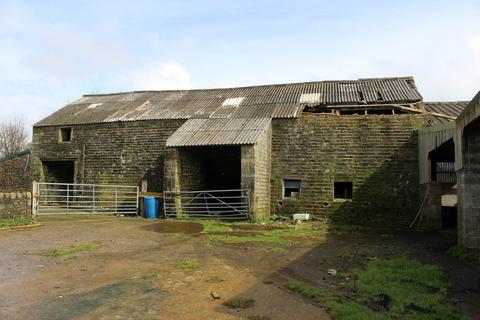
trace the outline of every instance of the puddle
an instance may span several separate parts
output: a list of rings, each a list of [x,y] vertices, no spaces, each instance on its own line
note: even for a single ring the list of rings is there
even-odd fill
[[[155,232],[162,233],[173,233],[194,234],[199,233],[203,231],[203,226],[201,223],[189,222],[165,221],[143,227],[142,229]]]
[[[64,297],[59,297],[36,306],[29,313],[35,313],[35,319],[46,319],[57,320],[76,319],[80,317],[92,319],[116,318],[121,319],[144,319],[145,315],[152,315],[152,318],[157,319],[160,312],[158,303],[166,298],[166,293],[156,287],[154,283],[157,279],[157,275],[149,275],[139,278],[129,279],[108,285],[86,292]]]

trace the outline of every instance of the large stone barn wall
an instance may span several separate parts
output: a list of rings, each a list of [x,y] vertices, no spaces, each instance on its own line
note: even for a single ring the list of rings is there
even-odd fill
[[[419,204],[418,189],[418,156],[416,128],[424,126],[425,120],[423,116],[413,115],[344,115],[304,114],[298,120],[274,120],[272,140],[272,190],[271,195],[272,213],[285,214],[305,212],[332,219],[333,221],[365,224],[396,225],[409,223],[418,209]],[[283,198],[283,187],[284,179],[301,179],[301,190],[298,198]],[[353,189],[352,199],[334,199],[334,181],[352,183]]]
[[[120,184],[140,185],[142,179],[146,179],[148,183],[148,191],[158,192],[163,190],[163,181],[165,141],[185,120],[146,120],[144,121],[120,122],[78,125],[70,126],[72,135],[71,142],[59,142],[59,127],[34,127],[33,134],[33,145],[34,155],[43,161],[75,161],[74,178],[74,183]]]

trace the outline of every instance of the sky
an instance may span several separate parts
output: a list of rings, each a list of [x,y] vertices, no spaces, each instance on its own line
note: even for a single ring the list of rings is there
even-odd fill
[[[295,1],[244,0],[240,1],[121,1],[16,1],[0,0],[0,122],[22,117],[30,125],[85,94],[127,91],[224,87],[293,82],[403,76],[413,76],[425,101],[470,100],[480,89],[480,1],[457,0],[453,1],[434,0],[370,1],[339,0]]]

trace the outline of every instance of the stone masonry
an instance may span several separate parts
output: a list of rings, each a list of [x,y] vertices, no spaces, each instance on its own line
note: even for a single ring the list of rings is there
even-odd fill
[[[0,218],[13,218],[26,217],[30,218],[32,215],[31,198],[31,192],[12,192],[10,193],[0,193]]]
[[[272,212],[276,214],[287,214],[306,212],[331,219],[335,221],[362,224],[405,225],[411,221],[419,207],[418,186],[418,153],[416,129],[424,125],[425,119],[418,115],[347,115],[341,116],[322,114],[304,114],[297,120],[273,120],[272,149],[272,190],[271,194]],[[353,199],[340,201],[334,199],[334,181],[350,181],[353,185]],[[282,179],[301,179],[301,192],[298,198],[282,198]]]
[[[480,156],[480,121],[477,120],[465,128],[464,132],[463,165],[463,169],[457,172],[458,194],[458,243],[468,248],[480,248]]]
[[[107,123],[80,125],[72,126],[72,142],[59,143],[58,134],[59,127],[34,127],[33,134],[33,145],[34,155],[43,161],[75,161],[75,173],[74,182],[79,183],[112,184],[119,184],[140,185],[142,179],[146,179],[148,183],[148,191],[159,192],[163,190],[163,181],[165,141],[185,120],[147,120],[141,121]]]

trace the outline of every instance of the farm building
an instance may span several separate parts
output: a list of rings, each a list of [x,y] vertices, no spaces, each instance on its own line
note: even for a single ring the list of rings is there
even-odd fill
[[[440,123],[428,128],[419,129],[419,154],[420,182],[424,191],[424,204],[423,217],[425,223],[437,228],[441,227],[445,220],[452,220],[457,224],[458,240],[461,245],[471,248],[480,248],[480,199],[478,195],[480,191],[480,183],[478,177],[479,172],[480,132],[480,91],[471,102],[465,103],[463,108],[457,110],[455,115],[456,121]],[[453,219],[448,219],[448,214],[454,212]]]
[[[172,215],[193,213],[185,210],[187,200],[202,197],[223,197],[218,201],[231,208],[245,199],[241,195],[229,197],[228,192],[247,193],[248,213],[257,218],[272,214],[285,215],[304,212],[338,221],[359,223],[408,224],[419,209],[418,146],[417,129],[455,118],[439,106],[428,105],[428,111],[412,77],[329,81],[219,89],[168,91],[140,91],[111,94],[86,95],[35,124],[33,130],[33,153],[41,162],[44,181],[55,183],[137,185],[148,181],[148,191],[164,193],[166,211]],[[213,202],[205,201],[206,207]]]

